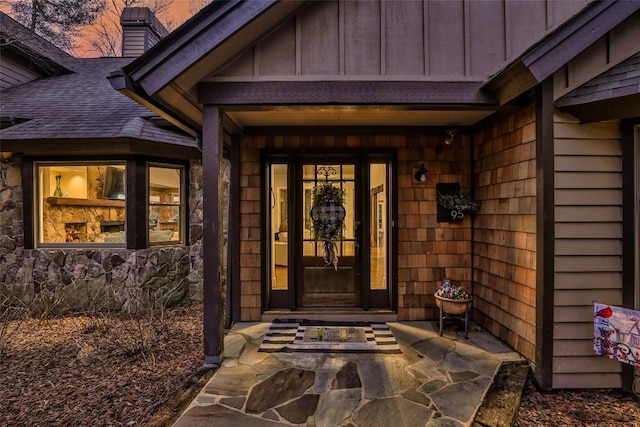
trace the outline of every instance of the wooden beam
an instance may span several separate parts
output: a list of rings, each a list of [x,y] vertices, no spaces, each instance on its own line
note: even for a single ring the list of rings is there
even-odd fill
[[[148,234],[147,217],[148,219],[147,204],[147,181],[146,162],[139,158],[133,158],[127,160],[126,196],[129,201],[126,205],[126,241],[128,249],[145,249],[147,246]]]
[[[205,106],[202,143],[203,193],[203,234],[202,238],[203,284],[203,304],[204,352],[206,365],[219,365],[223,357],[224,323],[222,305],[221,270],[222,242],[223,236],[221,225],[221,215],[219,191],[220,177],[220,167],[223,156],[223,127],[220,109],[216,106]]]
[[[231,288],[231,318],[232,322],[240,322],[241,306],[240,266],[239,262],[240,258],[240,186],[241,140],[238,135],[231,135],[232,140],[230,150],[231,174],[231,180],[229,214],[229,231],[228,249],[229,257],[227,266],[231,272],[228,279],[227,286]]]
[[[110,207],[118,207],[125,208],[125,200],[99,199],[89,199],[66,197],[56,197],[52,196],[46,198],[46,202],[51,205],[62,205],[77,206]]]
[[[637,228],[640,224],[636,224],[637,195],[640,190],[635,187],[638,185],[636,176],[637,170],[640,166],[637,162],[640,142],[635,140],[636,126],[640,125],[640,119],[622,120],[621,127],[622,166],[623,184],[623,300],[623,306],[635,310],[636,292],[636,272],[638,256],[636,252],[636,239],[638,239],[638,232]],[[634,379],[634,370],[632,366],[627,364],[622,364],[622,388],[627,391],[632,391]]]
[[[198,85],[198,101],[203,104],[211,104],[231,106],[252,105],[307,105],[322,104],[345,105],[424,105],[496,105],[496,99],[481,90],[482,82],[408,81],[317,81],[310,82],[298,81],[263,81],[261,82],[203,82]]]
[[[536,104],[536,242],[537,249],[536,268],[536,341],[534,367],[535,378],[542,389],[551,389],[553,384],[554,295],[555,288],[554,275],[554,223],[555,219],[554,210],[554,179],[553,84],[551,77],[537,87],[535,100]]]

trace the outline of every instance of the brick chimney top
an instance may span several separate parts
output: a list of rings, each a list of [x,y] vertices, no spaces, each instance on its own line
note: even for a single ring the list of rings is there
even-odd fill
[[[135,57],[139,56],[154,45],[162,38],[169,33],[149,8],[145,7],[124,7],[120,20],[122,28],[122,57]]]

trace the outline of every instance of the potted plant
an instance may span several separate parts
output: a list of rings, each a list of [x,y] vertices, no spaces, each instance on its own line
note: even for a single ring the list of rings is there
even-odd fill
[[[437,203],[444,208],[452,211],[467,212],[473,212],[479,209],[480,203],[472,199],[468,193],[453,193],[447,194],[439,192],[437,194]]]
[[[467,288],[453,283],[448,279],[443,279],[443,284],[437,288],[434,294],[436,306],[442,309],[446,314],[464,314],[467,310],[472,301],[471,291]]]

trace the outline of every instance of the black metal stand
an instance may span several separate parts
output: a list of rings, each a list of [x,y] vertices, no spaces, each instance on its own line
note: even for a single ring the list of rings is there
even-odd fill
[[[439,327],[440,331],[439,332],[440,336],[443,336],[444,320],[449,319],[453,319],[464,322],[465,339],[468,339],[468,328],[470,308],[471,304],[467,305],[464,315],[456,315],[448,314],[444,313],[443,306],[445,304],[441,304],[439,308]]]

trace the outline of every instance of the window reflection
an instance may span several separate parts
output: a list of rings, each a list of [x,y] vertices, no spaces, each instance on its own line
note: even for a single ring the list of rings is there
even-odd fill
[[[182,172],[183,168],[179,167],[154,165],[149,167],[149,212],[148,239],[150,244],[168,242],[178,242],[182,240],[182,208],[183,204],[181,186],[182,188]]]
[[[385,164],[372,164],[370,168],[370,178],[371,186],[369,191],[371,204],[370,209],[371,226],[370,231],[371,250],[370,255],[370,264],[371,290],[383,290],[387,288],[387,253],[386,249],[387,245],[387,193],[386,189],[387,173]]]
[[[39,244],[76,244],[109,243],[124,246],[126,222],[125,213],[126,189],[126,169],[124,164],[109,164],[68,162],[70,163],[36,164],[37,182],[38,222],[37,227]]]
[[[289,231],[288,210],[288,194],[287,181],[288,169],[287,165],[279,164],[273,164],[271,168],[270,192],[271,204],[270,234],[271,238],[271,289],[276,290],[288,290],[288,270],[289,266],[288,251],[290,235]]]

